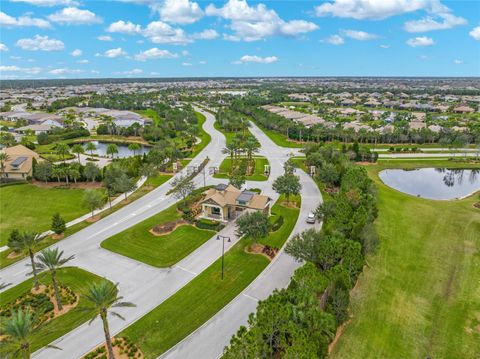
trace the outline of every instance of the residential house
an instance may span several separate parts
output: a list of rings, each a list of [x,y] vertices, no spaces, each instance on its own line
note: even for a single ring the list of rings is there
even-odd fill
[[[8,155],[8,160],[4,162],[4,167],[1,174],[4,178],[12,179],[16,179],[20,180],[25,179],[33,174],[33,159],[40,161],[40,156],[35,152],[22,145],[17,145],[15,146],[6,148],[1,151],[4,152]]]
[[[270,197],[258,194],[254,192],[246,190],[242,191],[231,185],[220,184],[215,187],[210,189],[205,192],[205,198],[201,201],[202,211],[200,217],[225,222],[236,218],[245,211],[261,211],[270,214],[271,199]]]

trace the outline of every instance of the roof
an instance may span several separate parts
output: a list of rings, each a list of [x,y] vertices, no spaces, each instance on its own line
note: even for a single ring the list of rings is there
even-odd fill
[[[7,153],[9,158],[4,164],[6,173],[30,173],[32,168],[33,158],[39,160],[39,155],[35,152],[22,145],[18,145],[6,148],[1,151]]]
[[[238,201],[246,203],[239,205],[243,206],[254,209],[264,209],[271,199],[268,196],[260,195],[248,190],[242,191],[231,185],[221,184],[206,191],[206,195],[202,203],[213,202],[222,207],[229,205],[234,206],[239,204]]]
[[[28,160],[28,157],[22,156],[15,158],[11,163],[10,163],[12,167],[16,167],[17,168],[27,160]]]

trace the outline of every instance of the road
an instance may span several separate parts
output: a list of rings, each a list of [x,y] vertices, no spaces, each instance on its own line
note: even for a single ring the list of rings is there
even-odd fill
[[[171,179],[156,189],[114,213],[54,245],[68,255],[75,254],[75,258],[70,264],[106,278],[119,285],[120,294],[125,300],[136,304],[135,308],[119,308],[119,312],[125,317],[125,322],[114,316],[109,316],[110,328],[113,336],[160,304],[189,282],[221,256],[221,250],[214,236],[188,256],[172,267],[163,269],[154,267],[114,253],[99,247],[102,241],[164,210],[175,203],[176,199],[167,193],[171,187]],[[80,358],[105,340],[100,320],[95,320],[91,325],[83,324],[52,343],[65,350],[60,351],[47,348],[43,348],[33,354],[34,358]],[[251,132],[259,139],[262,146],[260,153],[270,159],[271,173],[268,181],[247,183],[247,186],[254,186],[261,189],[275,200],[278,196],[271,188],[272,181],[283,172],[283,164],[291,154],[291,150],[278,147],[256,126],[252,126]],[[218,167],[225,156],[220,153],[225,146],[225,137],[213,127],[215,119],[213,115],[198,109],[207,117],[203,127],[212,137],[211,142],[189,164],[197,167],[207,156],[210,160],[208,166]],[[257,287],[253,285],[249,288],[252,298],[261,298],[269,293],[274,287],[286,285],[294,269],[298,264],[282,253],[269,268],[275,265],[275,270],[267,285],[262,284]],[[311,200],[320,198],[320,194],[315,192],[307,175],[300,173],[304,187],[301,195],[305,198],[296,230],[300,230],[308,211],[317,207]],[[0,277],[14,285],[23,282],[29,269],[26,265],[29,261],[25,259],[1,270]],[[225,243],[228,251],[238,240],[234,234],[234,223],[221,230],[220,234],[229,235],[233,239],[231,243]],[[236,329],[237,325],[244,316],[237,314],[237,318],[232,318],[230,330],[223,333],[223,339],[227,340]],[[205,180],[208,185],[226,181],[213,178],[206,170]],[[199,174],[193,179],[197,187],[203,186],[204,180],[203,174]],[[242,313],[249,313],[251,307],[241,305]],[[186,168],[179,173],[185,173]],[[267,269],[265,274],[272,270]]]

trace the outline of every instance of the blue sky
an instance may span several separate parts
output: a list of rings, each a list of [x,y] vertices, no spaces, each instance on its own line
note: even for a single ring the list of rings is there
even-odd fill
[[[0,43],[0,79],[51,78],[222,76],[480,76],[480,1],[398,0],[265,1],[120,0],[1,0],[0,11],[1,38]]]

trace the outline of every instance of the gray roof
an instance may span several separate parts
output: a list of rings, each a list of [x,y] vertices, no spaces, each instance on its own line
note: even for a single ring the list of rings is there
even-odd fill
[[[254,192],[244,190],[237,198],[237,202],[243,202],[248,203],[252,198],[255,194]]]
[[[21,156],[15,159],[15,160],[11,162],[11,166],[14,167],[18,167],[25,162],[28,158],[23,156]]]
[[[220,183],[222,184],[219,184],[214,188],[219,191],[223,191],[229,186],[226,184]]]

